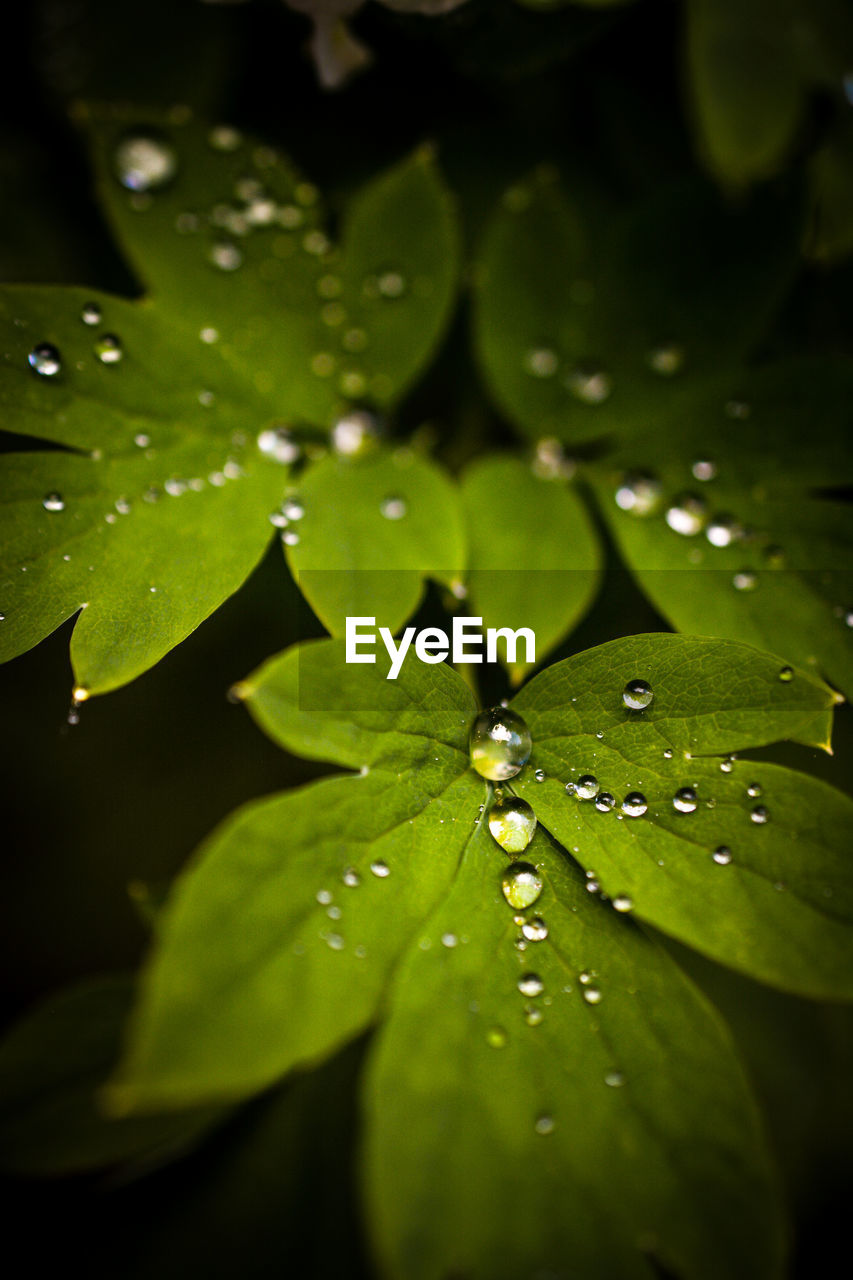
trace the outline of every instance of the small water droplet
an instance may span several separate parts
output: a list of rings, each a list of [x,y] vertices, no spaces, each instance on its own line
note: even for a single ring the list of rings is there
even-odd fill
[[[680,371],[684,363],[684,349],[673,343],[667,343],[655,348],[648,353],[647,362],[650,369],[659,375],[668,377],[673,376]]]
[[[592,775],[581,775],[574,785],[574,792],[578,799],[583,800],[590,800],[596,797],[600,789],[600,785],[597,779]]]
[[[614,796],[608,792],[599,792],[594,801],[596,809],[600,812],[609,812],[615,808],[616,801]]]
[[[46,511],[54,513],[63,511],[65,508],[65,502],[58,492],[53,491],[47,494],[44,498],[42,502],[43,507]]]
[[[117,364],[122,360],[124,353],[120,339],[116,335],[107,333],[101,336],[94,344],[94,353],[101,363],[108,365]]]
[[[733,577],[732,584],[736,590],[745,592],[754,590],[757,586],[757,574],[751,570],[745,569],[737,572]]]
[[[589,983],[583,986],[582,992],[582,996],[585,1002],[592,1005],[600,1003],[602,996],[601,990],[595,984]]]
[[[361,877],[359,872],[354,867],[347,867],[342,875],[342,880],[345,886],[353,888],[359,886],[361,882]]]
[[[713,480],[717,477],[718,471],[717,464],[711,460],[705,459],[701,459],[694,461],[691,467],[691,472],[694,478],[701,482],[708,482]]]
[[[708,542],[715,547],[726,547],[739,540],[743,537],[743,528],[734,516],[726,513],[713,516],[709,522],[705,531],[705,536]]]
[[[518,981],[517,986],[522,995],[531,998],[538,996],[544,991],[544,984],[540,976],[535,973],[530,972],[521,976]]]
[[[59,350],[53,345],[49,343],[39,343],[29,352],[28,361],[32,369],[41,377],[50,378],[57,376],[61,371],[61,358]]]
[[[487,1044],[492,1048],[499,1049],[505,1047],[507,1043],[508,1037],[504,1028],[496,1025],[492,1027],[487,1031],[486,1038]]]
[[[631,792],[624,797],[621,806],[622,813],[631,818],[639,817],[643,815],[647,812],[648,806],[647,800],[643,794],[639,792]]]
[[[757,805],[751,810],[750,815],[751,821],[756,824],[761,825],[765,824],[769,819],[769,811],[764,805]]]
[[[239,269],[243,261],[243,254],[241,249],[231,241],[217,241],[210,249],[209,258],[212,264],[221,270],[227,272],[232,272]]]
[[[83,323],[89,326],[93,326],[101,323],[102,314],[100,306],[94,302],[86,302],[81,309],[80,317]]]
[[[448,949],[454,949],[458,944],[458,938],[456,934],[448,931],[442,934],[441,938],[441,942],[444,947]]]
[[[607,1086],[613,1088],[619,1088],[625,1085],[626,1078],[623,1072],[614,1069],[609,1071],[605,1074],[604,1081]]]
[[[787,683],[792,681],[794,677],[794,671],[792,667],[788,666],[783,666],[778,673],[778,679],[782,682]]]
[[[493,781],[504,781],[518,774],[529,758],[532,747],[530,731],[522,718],[516,713],[500,705],[483,710],[477,717],[471,729],[469,739],[469,748],[472,765],[481,776]]]
[[[694,494],[688,493],[682,493],[675,498],[665,513],[666,522],[673,531],[683,536],[694,536],[701,531],[705,523],[707,508],[703,499]]]
[[[719,845],[714,851],[712,855],[713,861],[719,865],[728,865],[732,859],[732,854],[730,848],[725,845]]]
[[[377,417],[365,410],[356,409],[349,412],[337,420],[332,428],[331,439],[333,448],[339,455],[347,457],[357,457],[375,445],[380,434],[380,425]]]
[[[302,246],[306,253],[315,256],[320,257],[326,254],[330,248],[330,243],[327,236],[321,231],[316,228],[307,232],[302,239]]]
[[[326,935],[325,941],[330,948],[336,951],[339,951],[343,949],[345,944],[344,939],[340,934],[333,932]]]
[[[672,749],[668,748],[663,750],[663,757],[668,760],[673,758],[673,753]]]
[[[617,912],[624,913],[628,913],[632,911],[634,906],[633,900],[630,896],[623,894],[615,896],[612,900],[612,906]]]
[[[493,806],[489,814],[488,821],[489,830],[496,842],[509,854],[516,854],[524,851],[530,843],[536,830],[537,820],[532,807],[523,799],[512,797]]]
[[[318,890],[315,896],[318,903],[325,906],[331,903],[333,896],[331,892],[327,890]]]
[[[658,478],[651,473],[640,471],[631,471],[624,475],[615,493],[615,502],[620,509],[640,517],[648,516],[656,510],[660,502],[662,494],[662,487]]]
[[[524,1009],[524,1018],[526,1025],[533,1027],[539,1025],[543,1019],[543,1013],[542,1009],[536,1006],[527,1004]]]
[[[720,772],[729,773],[733,771],[735,757],[730,756],[723,759],[720,763]]]
[[[178,167],[177,155],[173,147],[163,138],[150,134],[134,134],[124,138],[118,143],[114,155],[115,172],[122,186],[133,192],[149,192],[162,188],[174,177]]]
[[[522,933],[525,939],[529,941],[537,942],[545,940],[548,936],[548,927],[544,920],[539,916],[534,916],[522,922],[521,929]]]
[[[586,891],[591,894],[596,894],[600,892],[600,882],[588,871],[585,886]]]
[[[553,376],[557,371],[559,364],[558,356],[553,349],[546,347],[530,348],[525,354],[523,363],[524,369],[531,375],[538,378],[545,378]]]
[[[697,807],[697,795],[695,790],[691,787],[682,787],[675,794],[673,798],[673,805],[676,810],[683,813],[691,813],[695,811]]]
[[[281,541],[286,546],[297,546],[300,542],[300,535],[296,530],[286,529],[281,533]]]
[[[645,709],[653,702],[654,694],[649,683],[642,679],[632,679],[626,685],[622,694],[622,699],[626,708],[633,711],[640,711]]]
[[[208,144],[215,150],[226,152],[231,152],[236,150],[241,146],[243,141],[242,136],[238,130],[230,125],[220,124],[212,128],[208,134]]]
[[[217,343],[220,337],[219,332],[216,328],[209,326],[201,328],[199,335],[201,341],[208,345]]]
[[[554,1131],[555,1125],[553,1118],[550,1114],[543,1113],[538,1116],[535,1121],[534,1128],[536,1133],[542,1135],[549,1135]]]
[[[534,778],[537,783],[542,783],[545,781],[546,777],[545,771],[540,768],[534,771]]]
[[[396,270],[385,270],[376,277],[376,289],[381,297],[388,299],[397,299],[403,296],[407,289],[407,282],[402,273]]]
[[[301,447],[294,439],[289,429],[284,427],[263,429],[257,436],[257,447],[262,454],[276,462],[285,465],[290,465],[298,459],[301,453]]]
[[[762,793],[762,788],[760,784],[753,782],[748,785],[747,790],[747,795],[752,798],[758,798]]]
[[[399,520],[405,517],[408,511],[408,505],[405,499],[399,496],[389,495],[382,500],[380,507],[381,514],[385,518],[394,521]]]
[[[379,878],[384,878],[388,877],[390,873],[390,869],[387,863],[381,859],[377,859],[370,863],[370,869],[373,875]]]
[[[579,365],[574,368],[565,379],[565,386],[575,398],[588,405],[597,405],[609,398],[613,386],[611,376],[603,369],[598,367],[583,365]]]
[[[543,888],[543,879],[534,866],[524,862],[515,862],[508,867],[501,879],[501,886],[504,897],[510,906],[517,910],[524,910],[534,905],[540,896]]]

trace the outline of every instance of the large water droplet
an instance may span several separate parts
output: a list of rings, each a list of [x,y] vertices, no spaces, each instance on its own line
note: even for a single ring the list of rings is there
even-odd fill
[[[579,800],[587,800],[594,799],[598,794],[600,787],[598,780],[592,775],[581,775],[574,785],[574,791]]]
[[[697,795],[695,790],[691,787],[682,787],[675,794],[673,798],[673,805],[676,810],[683,813],[691,813],[695,811],[697,807]]]
[[[54,513],[63,511],[65,508],[65,502],[59,493],[55,492],[50,492],[44,498],[42,504],[46,511]]]
[[[676,497],[668,508],[665,515],[666,522],[673,531],[684,536],[693,536],[699,533],[704,526],[707,508],[703,499],[694,494],[682,493]]]
[[[544,989],[544,983],[539,975],[533,972],[522,975],[517,984],[519,992],[527,997],[532,998],[540,995]]]
[[[522,718],[516,713],[507,708],[496,706],[482,711],[475,720],[470,733],[469,746],[472,765],[481,776],[494,781],[505,781],[519,773],[529,758],[532,747],[530,731]]]
[[[623,691],[622,697],[625,707],[633,711],[643,710],[649,706],[653,700],[654,694],[650,684],[642,679],[632,679],[626,685]]]
[[[532,807],[523,799],[512,797],[493,806],[489,814],[488,823],[489,829],[494,839],[507,853],[514,854],[523,852],[530,843],[536,830],[537,820]]]
[[[120,182],[126,189],[136,192],[148,192],[164,187],[174,176],[178,168],[177,155],[173,147],[164,139],[151,134],[137,134],[126,137],[119,142],[114,155],[115,172]]]
[[[53,345],[49,343],[39,343],[29,352],[28,361],[31,367],[39,376],[49,378],[57,376],[61,370],[61,358],[59,350]]]
[[[619,508],[636,516],[646,516],[652,514],[657,508],[661,500],[662,486],[657,477],[647,472],[633,471],[625,474],[615,494],[615,502]]]
[[[648,806],[647,800],[643,794],[639,792],[631,792],[625,796],[622,802],[621,807],[622,812],[628,817],[635,818],[643,815],[647,812]]]
[[[504,897],[510,906],[517,910],[524,910],[532,906],[540,897],[543,886],[543,878],[532,864],[523,862],[515,862],[508,867],[501,879],[501,886]]]
[[[101,363],[110,365],[119,363],[122,359],[124,353],[120,339],[115,334],[104,334],[94,344],[94,353]]]

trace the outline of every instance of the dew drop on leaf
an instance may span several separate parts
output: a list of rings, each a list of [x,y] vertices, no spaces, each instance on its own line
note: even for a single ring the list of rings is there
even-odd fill
[[[374,446],[380,434],[379,420],[376,416],[365,410],[355,409],[344,415],[335,422],[331,434],[332,445],[336,453],[345,457],[355,457],[359,456]]]
[[[590,983],[583,986],[582,992],[582,996],[585,1002],[592,1005],[600,1003],[602,996],[601,990],[595,985]]]
[[[243,261],[243,254],[240,248],[231,241],[218,241],[210,249],[209,258],[213,265],[225,272],[232,272],[239,269]]]
[[[605,1075],[604,1081],[607,1086],[613,1088],[617,1088],[621,1087],[625,1084],[626,1080],[624,1073],[616,1069],[608,1071]]]
[[[508,904],[515,910],[524,910],[534,905],[540,896],[543,888],[542,877],[533,865],[525,862],[515,862],[508,867],[501,879],[502,892]]]
[[[334,932],[326,935],[325,941],[332,950],[339,951],[343,949],[345,944],[344,939],[340,934]]]
[[[614,796],[608,792],[600,792],[595,798],[595,807],[600,812],[611,812],[615,807],[616,802]]]
[[[525,370],[532,376],[539,378],[546,378],[552,376],[556,373],[559,363],[557,354],[550,347],[535,347],[525,352],[523,363]]]
[[[712,855],[713,861],[719,865],[728,865],[732,859],[732,854],[730,848],[724,845],[719,845],[714,851]]]
[[[632,818],[640,817],[647,812],[648,806],[647,800],[643,794],[639,792],[631,792],[624,797],[621,806],[621,811],[626,816]]]
[[[49,343],[39,343],[29,352],[28,361],[32,369],[41,377],[50,378],[57,376],[62,369],[60,351],[53,345]]]
[[[747,790],[747,795],[751,798],[757,798],[763,793],[760,784],[753,782],[748,785]]]
[[[265,456],[280,464],[289,465],[295,462],[301,454],[301,448],[287,428],[279,427],[263,429],[257,436],[257,445],[260,452]]]
[[[553,1118],[550,1114],[544,1113],[538,1116],[535,1121],[534,1128],[536,1133],[542,1135],[547,1135],[553,1133],[555,1125]]]
[[[493,1026],[488,1031],[486,1035],[487,1044],[492,1048],[498,1049],[506,1046],[508,1038],[504,1028],[499,1026]]]
[[[678,812],[687,813],[693,813],[697,807],[697,795],[695,790],[690,787],[682,787],[675,794],[673,798],[673,806]]]
[[[726,547],[743,537],[743,529],[735,517],[726,513],[713,516],[709,522],[705,532],[706,539],[715,547]]]
[[[53,491],[47,494],[44,498],[42,504],[46,511],[54,513],[63,511],[65,508],[65,502],[58,492]]]
[[[708,459],[698,459],[691,465],[691,472],[694,478],[701,482],[709,482],[716,478],[718,471],[716,463]]]
[[[633,711],[645,710],[653,701],[654,693],[649,683],[642,679],[632,679],[626,685],[623,691],[622,698],[625,707]]]
[[[548,927],[544,920],[539,916],[534,916],[522,922],[521,929],[523,935],[526,940],[536,942],[545,940],[548,936]]]
[[[534,778],[537,783],[541,783],[545,781],[546,777],[545,771],[540,768],[535,770],[534,774]]]
[[[792,681],[794,677],[794,671],[792,667],[788,666],[783,666],[778,673],[778,679],[782,682],[788,683]]]
[[[123,359],[124,351],[120,340],[115,334],[104,334],[96,341],[93,349],[96,356],[103,364],[111,365],[119,363]]]
[[[675,343],[667,343],[653,349],[648,353],[647,362],[650,369],[659,375],[668,377],[673,376],[680,371],[684,363],[684,350]]]
[[[342,881],[345,886],[352,888],[358,887],[361,882],[361,877],[357,869],[348,866],[342,874]]]
[[[598,794],[600,787],[598,780],[592,775],[581,775],[574,785],[574,792],[579,800],[587,800],[594,799]]]
[[[509,854],[522,853],[530,843],[536,830],[537,820],[532,807],[523,799],[511,797],[505,801],[495,804],[489,813],[488,824],[490,832],[497,843]]]
[[[213,127],[208,133],[208,143],[213,149],[224,152],[232,152],[238,149],[243,140],[238,130],[232,126],[223,124]]]
[[[526,1025],[533,1027],[539,1025],[543,1019],[543,1012],[539,1007],[532,1005],[526,1005],[524,1011],[524,1018]]]
[[[387,863],[381,859],[375,859],[370,865],[370,869],[373,875],[378,878],[386,878],[390,873],[390,869]]]
[[[612,900],[613,907],[617,912],[624,913],[628,913],[632,911],[634,906],[633,900],[630,896],[623,894],[615,896]]]
[[[500,705],[482,710],[475,720],[469,736],[469,748],[472,765],[481,776],[493,781],[504,781],[518,774],[529,758],[532,747],[530,732],[524,720],[516,713]]]
[[[89,326],[93,326],[100,323],[102,316],[101,308],[96,302],[86,302],[81,309],[80,317],[83,323]]]
[[[706,505],[703,499],[694,494],[682,493],[675,498],[665,513],[666,522],[673,531],[683,536],[694,536],[702,530],[706,517]]]
[[[517,986],[522,995],[531,998],[538,996],[544,991],[544,984],[540,976],[535,973],[530,972],[521,976],[518,981]]]
[[[769,812],[765,806],[761,805],[757,805],[751,810],[750,815],[751,821],[758,825],[764,825],[769,819]]]
[[[672,749],[668,748],[663,751],[663,757],[668,760],[673,758],[673,753]]]
[[[406,500],[400,496],[392,495],[388,495],[382,501],[380,507],[381,515],[386,519],[394,521],[400,520],[406,516],[408,510],[408,506]]]
[[[757,575],[751,570],[744,569],[736,573],[733,577],[732,584],[736,590],[745,592],[754,590],[757,586]]]
[[[134,134],[123,138],[117,145],[114,156],[115,172],[122,186],[133,192],[150,192],[163,187],[175,176],[178,166],[177,155],[174,149],[166,140],[151,134]]]
[[[598,367],[578,365],[566,376],[565,385],[567,389],[575,398],[588,405],[597,405],[608,399],[612,391],[612,379],[606,371]]]
[[[458,939],[457,935],[449,931],[442,934],[441,938],[441,942],[444,947],[448,949],[454,949],[458,944]]]
[[[615,492],[615,502],[620,509],[640,517],[651,515],[658,507],[662,494],[662,486],[657,477],[648,472],[633,471],[625,474]]]
[[[286,529],[281,533],[281,540],[285,546],[295,546],[300,544],[300,535],[296,530]]]

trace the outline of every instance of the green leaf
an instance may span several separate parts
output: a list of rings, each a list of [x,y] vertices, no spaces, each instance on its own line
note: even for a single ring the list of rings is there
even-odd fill
[[[541,662],[587,611],[598,586],[601,558],[597,536],[578,493],[554,479],[538,478],[523,460],[506,456],[481,459],[467,469],[462,480],[462,499],[466,514],[469,546],[469,611],[482,616],[484,627],[516,629],[526,627],[535,633],[537,662]],[[518,684],[533,665],[520,660],[525,648],[520,645],[517,660],[509,663],[505,646],[498,651],[514,682]]]
[[[522,690],[512,705],[527,721],[535,743],[531,761],[515,789],[534,805],[539,820],[614,901],[624,900],[635,916],[718,961],[788,991],[817,998],[853,997],[853,893],[846,850],[853,800],[810,776],[755,761],[729,763],[729,754],[787,738],[826,747],[835,694],[801,669],[784,680],[782,661],[739,644],[662,634],[615,641],[547,669]],[[606,812],[566,794],[565,785],[588,773],[615,799],[616,808]],[[629,712],[621,700],[624,686],[637,677],[650,683],[655,697],[646,711]],[[648,810],[635,818],[620,813],[623,797],[635,791],[643,797]],[[683,787],[696,791],[693,811],[679,811],[674,802]],[[534,782],[530,769],[543,769],[545,782]]]
[[[474,340],[482,371],[496,403],[522,433],[535,439],[548,434],[573,443],[647,430],[681,394],[683,381],[736,365],[763,333],[768,317],[789,285],[796,261],[799,212],[796,202],[763,194],[734,212],[703,182],[674,182],[624,214],[593,209],[586,198],[570,201],[549,169],[507,191],[486,232],[478,260]]]
[[[288,561],[301,590],[332,635],[342,635],[347,616],[375,616],[376,624],[396,631],[417,607],[427,575],[452,587],[460,585],[460,573],[465,560],[464,532],[456,492],[442,472],[427,460],[404,448],[391,452],[383,450],[355,459],[329,457],[308,470],[298,489],[305,513],[298,526],[298,543],[286,547]]]
[[[12,288],[0,295],[0,324],[6,357],[0,369],[0,404],[5,429],[74,451],[43,449],[3,458],[4,563],[0,571],[0,658],[12,658],[83,609],[71,646],[77,684],[92,694],[114,688],[146,670],[240,586],[263,554],[270,535],[269,516],[284,496],[288,474],[270,455],[292,463],[306,437],[331,424],[353,398],[389,404],[399,397],[427,361],[450,314],[458,268],[454,214],[430,156],[423,151],[379,179],[351,204],[339,251],[319,227],[316,189],[301,180],[270,150],[221,128],[210,132],[185,113],[163,119],[108,110],[86,116],[96,157],[101,197],[130,260],[151,287],[151,296],[137,303],[78,289]],[[39,375],[28,357],[45,343],[59,351],[60,368]],[[294,442],[272,432],[296,426]]]
[[[122,1025],[132,1001],[132,984],[124,978],[109,978],[83,984],[55,996],[14,1026],[0,1046],[0,1167],[7,1173],[31,1176],[61,1175],[132,1162],[157,1163],[183,1152],[222,1118],[221,1113],[209,1109],[147,1118],[110,1119],[99,1106],[99,1092],[119,1056]]]
[[[482,782],[468,769],[467,734],[474,712],[472,695],[450,668],[405,664],[396,682],[386,682],[378,667],[344,664],[342,642],[308,644],[270,662],[240,688],[241,694],[279,742],[306,755],[361,769],[362,776],[335,777],[248,805],[220,827],[179,882],[161,918],[158,939],[135,1018],[131,1052],[111,1093],[117,1106],[139,1108],[184,1105],[193,1100],[244,1096],[272,1082],[294,1065],[322,1058],[374,1021],[393,965],[415,930],[449,886],[483,794]]]
[[[542,834],[528,850],[547,883],[538,907],[548,925],[548,938],[517,950],[514,924],[498,889],[504,859],[485,831],[467,849],[454,889],[402,964],[366,1081],[366,1181],[374,1238],[388,1275],[415,1279],[450,1274],[502,1280],[530,1274],[653,1277],[656,1263],[685,1278],[776,1276],[782,1249],[779,1203],[754,1104],[725,1029],[710,1006],[652,939],[583,892],[583,878]],[[533,973],[542,985],[542,994],[527,998],[518,986]],[[440,944],[451,932],[459,941],[452,949]]]
[[[680,403],[674,401],[649,430],[596,469],[596,486],[602,511],[627,562],[658,609],[678,629],[736,639],[784,654],[787,661],[814,667],[848,693],[853,693],[853,646],[847,620],[853,598],[853,575],[849,568],[853,529],[850,504],[829,495],[851,479],[845,408],[853,391],[853,365],[848,361],[814,360],[787,363],[685,389]],[[671,528],[666,515],[687,493],[700,501],[690,535]],[[661,490],[647,515],[631,503],[632,475],[652,476]],[[702,462],[713,464],[710,472],[695,466]]]

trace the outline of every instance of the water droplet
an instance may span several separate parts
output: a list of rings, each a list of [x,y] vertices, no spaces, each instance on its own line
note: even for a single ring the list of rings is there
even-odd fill
[[[497,1049],[505,1047],[508,1039],[507,1034],[504,1028],[499,1026],[493,1026],[487,1031],[486,1040],[489,1047]]]
[[[575,460],[567,455],[560,441],[554,437],[543,437],[536,442],[531,468],[535,477],[546,480],[571,479],[578,468]]]
[[[618,1088],[624,1086],[626,1078],[623,1072],[614,1069],[609,1071],[605,1074],[604,1081],[607,1086],[613,1088]]]
[[[230,272],[238,270],[243,263],[243,254],[241,249],[231,241],[218,241],[210,249],[209,258],[213,265],[223,271]]]
[[[728,865],[732,859],[732,854],[730,848],[724,845],[719,845],[714,851],[712,855],[713,861],[719,865]]]
[[[50,492],[44,498],[42,504],[46,511],[54,513],[63,511],[65,508],[65,502],[59,493],[55,492]]]
[[[762,788],[760,784],[753,782],[748,785],[747,790],[747,795],[752,798],[758,798],[762,793]]]
[[[545,940],[548,936],[548,927],[544,920],[539,916],[534,916],[524,921],[521,927],[522,934],[526,940],[536,942]]]
[[[765,806],[761,805],[757,805],[751,810],[750,817],[752,822],[759,825],[765,824],[769,819],[769,812]]]
[[[729,773],[733,771],[735,756],[729,756],[722,760],[720,764],[720,770],[725,773]]]
[[[444,947],[448,949],[454,949],[458,944],[458,937],[452,932],[449,931],[442,934],[441,938],[441,942]]]
[[[517,985],[521,994],[531,998],[538,996],[544,991],[544,984],[541,978],[538,974],[530,972],[523,975],[519,978]]]
[[[174,176],[178,168],[177,155],[173,147],[164,139],[151,134],[134,134],[126,137],[120,141],[114,154],[115,173],[123,187],[134,192],[148,192],[164,187]]]
[[[515,862],[508,867],[501,879],[501,886],[504,897],[510,906],[517,910],[524,910],[532,906],[540,897],[543,886],[543,879],[534,866],[524,862]]]
[[[666,522],[671,529],[682,536],[694,536],[700,532],[705,522],[707,508],[704,500],[696,495],[688,493],[682,493],[675,498],[665,513]]]
[[[100,306],[94,302],[86,302],[81,309],[80,317],[83,323],[90,326],[98,325],[101,322],[102,314]]]
[[[583,800],[587,800],[594,799],[598,794],[600,787],[598,780],[592,775],[581,775],[574,785],[574,791],[578,799]]]
[[[530,843],[536,830],[537,820],[532,807],[523,799],[511,797],[505,801],[494,805],[489,813],[488,822],[489,829],[494,839],[507,853],[516,854],[524,851]]]
[[[380,434],[379,420],[372,414],[364,410],[352,410],[335,422],[331,434],[331,441],[334,449],[340,456],[351,457],[358,456],[374,446]]]
[[[695,811],[697,807],[697,795],[695,789],[688,787],[682,787],[675,794],[673,798],[673,805],[676,810],[683,813],[691,813]]]
[[[286,529],[281,536],[282,543],[287,546],[297,546],[300,542],[300,536],[298,532],[294,530]]]
[[[705,459],[695,460],[692,465],[691,470],[693,477],[700,482],[708,482],[713,480],[717,477],[718,471],[717,464],[711,460]]]
[[[616,803],[615,798],[611,793],[605,792],[599,792],[594,801],[596,809],[600,812],[609,812],[614,809]]]
[[[225,152],[231,152],[238,149],[242,143],[242,136],[237,129],[229,125],[220,124],[214,127],[208,132],[208,143],[213,149]]]
[[[524,1009],[524,1018],[526,1025],[533,1027],[539,1025],[543,1019],[543,1012],[541,1008],[533,1005],[526,1005]]]
[[[661,500],[662,486],[658,478],[649,472],[633,471],[625,474],[615,494],[615,502],[620,509],[640,517],[652,514],[657,508]]]
[[[327,236],[321,231],[317,229],[307,231],[302,240],[302,248],[309,254],[320,257],[326,254],[330,248],[330,242]]]
[[[288,498],[282,504],[281,511],[285,518],[290,521],[297,522],[304,517],[304,508],[301,502],[294,498]]]
[[[359,872],[354,867],[347,867],[342,875],[342,880],[345,886],[353,888],[359,886],[361,882],[361,877]]]
[[[385,270],[376,277],[376,289],[381,297],[388,299],[396,299],[403,296],[407,289],[407,282],[404,276],[398,270]]]
[[[387,863],[381,859],[375,859],[370,865],[370,869],[373,875],[379,878],[384,878],[388,877],[390,873],[390,869]]]
[[[331,903],[333,895],[329,890],[318,890],[315,896],[317,902],[321,905],[327,905]]]
[[[542,783],[545,781],[546,777],[545,771],[540,768],[534,771],[534,778],[537,783]]]
[[[518,774],[531,755],[532,743],[530,732],[524,720],[516,713],[500,705],[482,711],[475,720],[469,736],[469,747],[472,765],[480,775],[492,781],[504,781]]]
[[[121,497],[114,503],[116,512],[120,515],[128,515],[132,508],[132,504],[126,498]]]
[[[120,340],[115,334],[104,334],[95,342],[93,350],[97,358],[104,364],[110,365],[119,363],[123,359],[124,351]]]
[[[585,886],[586,891],[591,894],[596,894],[600,892],[600,882],[587,871],[587,879]]]
[[[549,347],[538,347],[529,349],[525,354],[523,363],[525,370],[534,377],[545,378],[552,376],[556,373],[559,364],[558,355]]]
[[[219,332],[215,327],[207,326],[201,329],[199,334],[200,340],[204,343],[209,345],[214,344],[219,341]]]
[[[391,495],[384,498],[380,506],[381,515],[385,518],[394,521],[402,519],[406,516],[408,509],[408,505],[405,499],[399,496],[395,496]]]
[[[50,343],[39,343],[29,352],[28,361],[32,369],[41,377],[50,378],[57,376],[61,370],[61,358],[59,350]]]
[[[778,679],[782,682],[788,683],[792,681],[794,677],[794,671],[792,667],[788,666],[783,666],[778,673]]]
[[[622,813],[631,818],[635,818],[643,815],[647,812],[648,806],[647,800],[643,794],[639,792],[631,792],[624,797],[621,806]]]
[[[294,440],[290,430],[284,427],[263,429],[257,436],[257,447],[262,454],[283,465],[290,465],[298,459],[301,453],[301,449],[298,443]]]
[[[633,900],[630,896],[623,894],[615,896],[612,900],[612,906],[617,912],[624,913],[628,913],[632,911],[634,906]]]
[[[745,569],[738,572],[733,576],[732,583],[735,589],[739,591],[753,591],[757,586],[757,575],[753,571]]]
[[[672,376],[680,371],[684,363],[684,352],[681,347],[673,343],[668,343],[655,348],[648,353],[647,362],[650,369],[661,376]]]
[[[590,983],[583,986],[582,995],[585,1002],[592,1005],[600,1003],[602,996],[601,989]]]
[[[550,1114],[543,1113],[536,1118],[534,1126],[536,1133],[542,1135],[549,1135],[554,1131],[555,1125],[553,1118]]]
[[[185,481],[175,477],[171,477],[164,482],[164,489],[168,496],[180,496],[187,491],[187,485]]]
[[[751,407],[747,402],[740,400],[729,400],[724,407],[724,411],[727,417],[736,420],[744,420],[750,417],[751,411]]]
[[[733,515],[727,514],[720,514],[712,517],[705,531],[705,535],[709,543],[716,547],[726,547],[739,540],[743,537],[743,528]]]
[[[595,405],[602,403],[609,397],[612,391],[612,379],[606,371],[598,367],[579,365],[574,368],[565,379],[565,386],[575,398],[586,404]]]
[[[325,940],[328,946],[332,949],[338,951],[342,950],[345,944],[344,939],[340,934],[333,932],[326,935]]]
[[[623,691],[622,698],[625,707],[633,711],[645,710],[653,701],[654,695],[652,688],[644,679],[633,679],[627,683]]]

